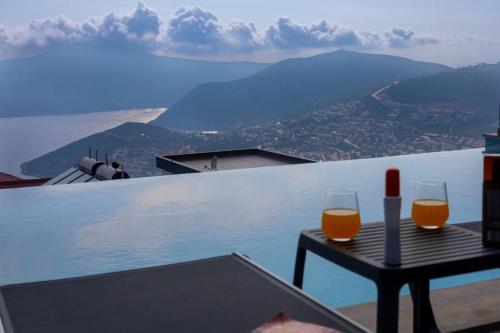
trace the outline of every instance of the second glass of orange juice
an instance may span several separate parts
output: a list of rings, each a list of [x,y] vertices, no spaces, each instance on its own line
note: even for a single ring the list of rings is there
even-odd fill
[[[348,241],[354,238],[360,229],[361,227],[361,221],[359,211],[357,192],[353,190],[330,190],[326,192],[323,212],[322,217],[322,229],[327,237],[335,241]]]
[[[436,229],[444,226],[449,217],[449,213],[446,183],[443,181],[433,180],[417,182],[415,196],[412,207],[412,217],[416,224],[421,227],[427,229]]]

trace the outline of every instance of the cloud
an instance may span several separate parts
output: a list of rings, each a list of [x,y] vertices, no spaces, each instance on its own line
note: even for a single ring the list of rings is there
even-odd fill
[[[197,7],[188,8],[184,7],[177,11],[169,23],[167,33],[170,48],[181,53],[218,53],[226,51],[233,52],[246,52],[256,50],[262,45],[257,39],[257,32],[253,24],[248,25],[240,22],[233,22],[226,26],[222,25],[214,14]]]
[[[231,47],[236,48],[240,51],[252,51],[260,49],[262,45],[261,41],[259,41],[259,36],[254,24],[252,22],[248,25],[238,22],[230,23],[226,31],[226,37],[227,45]]]
[[[23,47],[31,47],[42,46],[64,42],[82,42],[86,40],[86,35],[88,32],[82,29],[80,25],[64,17],[59,17],[42,20],[33,20],[28,26],[20,27],[9,30],[4,30],[5,35],[4,40],[8,45]]]
[[[185,8],[183,7],[176,12],[175,15],[170,22],[168,33],[173,42],[190,44],[195,45],[207,45],[221,42],[221,33],[222,27],[219,23],[217,17],[208,11],[204,11],[198,7],[190,8]]]
[[[72,43],[83,42],[87,40],[87,31],[82,29],[81,25],[70,20],[64,17],[57,17],[43,20],[34,20],[29,25],[12,28],[4,27],[0,30],[0,53],[4,56],[23,56],[39,53],[54,45]]]
[[[388,45],[393,48],[401,48],[414,47],[420,45],[433,44],[437,44],[441,41],[436,37],[430,36],[417,36],[413,31],[400,28],[394,28],[390,31],[385,33]]]
[[[49,18],[41,20],[33,20],[30,24],[10,29],[4,26],[0,26],[0,55],[27,56],[42,52],[54,46],[88,42],[92,41],[107,42],[122,42],[143,44],[143,47],[151,47],[156,43],[160,33],[161,20],[156,13],[139,2],[135,11],[128,15],[110,13],[102,19],[90,18],[80,23],[76,22],[64,17]]]
[[[126,18],[126,24],[128,33],[138,38],[145,38],[148,36],[157,36],[160,32],[160,28],[161,22],[159,17],[156,12],[148,8],[142,3],[139,2],[136,10],[132,16]]]
[[[0,24],[0,59],[33,55],[61,45],[90,42],[125,44],[140,48],[150,52],[196,56],[215,55],[247,54],[279,51],[291,54],[310,49],[358,48],[369,49],[392,48],[407,48],[440,43],[436,37],[420,36],[410,30],[396,28],[381,34],[371,31],[364,31],[340,26],[325,20],[307,25],[297,23],[289,18],[280,18],[273,24],[259,32],[253,23],[233,22],[221,22],[215,14],[199,7],[183,7],[176,11],[173,17],[168,20],[162,20],[154,10],[139,2],[132,13],[111,13],[101,18],[91,17],[79,23],[65,17],[59,17],[35,20],[24,26],[10,27]]]
[[[357,46],[362,44],[362,40],[355,31],[339,27],[324,20],[310,26],[297,24],[293,22],[288,18],[280,18],[276,23],[268,28],[266,32],[266,40],[274,46],[281,49],[317,48],[331,47],[334,46],[340,47],[347,46]]]
[[[82,24],[82,30],[86,31],[89,39],[100,41],[141,42],[148,44],[151,42],[156,42],[159,38],[160,34],[161,20],[156,12],[146,7],[143,3],[139,2],[135,11],[129,15],[123,14],[110,13],[101,20],[94,18],[88,20]]]

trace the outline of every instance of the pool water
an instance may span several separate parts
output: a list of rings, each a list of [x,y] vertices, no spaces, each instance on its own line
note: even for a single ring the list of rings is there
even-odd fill
[[[447,180],[450,205],[450,223],[480,219],[481,207],[482,157],[480,149],[351,161],[333,162],[171,176],[166,176],[93,183],[7,190],[0,190],[0,284],[4,284],[76,276],[163,264],[225,254],[235,251],[243,253],[287,281],[291,281],[298,235],[302,229],[319,227],[324,193],[328,188],[345,187],[358,189],[362,223],[369,223],[383,219],[384,169],[393,166],[401,168],[402,178],[403,216],[409,216],[415,181],[426,178]],[[335,307],[375,300],[375,288],[371,282],[313,255],[309,254],[305,274],[304,289],[322,302]],[[431,281],[434,289],[481,280],[500,277],[498,270]]]

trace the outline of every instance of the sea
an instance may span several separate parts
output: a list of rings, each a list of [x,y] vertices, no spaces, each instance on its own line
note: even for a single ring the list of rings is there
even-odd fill
[[[20,165],[25,162],[43,155],[72,142],[88,136],[117,126],[126,122],[137,122],[146,123],[154,119],[167,110],[163,108],[149,108],[147,109],[136,109],[69,115],[22,117],[12,117],[0,118],[0,172],[6,173],[25,178],[31,178],[21,174]]]

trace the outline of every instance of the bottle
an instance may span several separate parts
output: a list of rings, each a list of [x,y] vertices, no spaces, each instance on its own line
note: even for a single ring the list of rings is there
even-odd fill
[[[400,230],[400,217],[401,207],[400,186],[400,174],[398,169],[393,168],[386,171],[386,193],[384,199],[384,264],[390,266],[397,266],[401,265],[401,253]]]
[[[482,222],[482,231],[483,245],[489,247],[496,247],[500,248],[500,155],[484,155],[484,162],[483,193]]]

